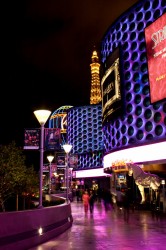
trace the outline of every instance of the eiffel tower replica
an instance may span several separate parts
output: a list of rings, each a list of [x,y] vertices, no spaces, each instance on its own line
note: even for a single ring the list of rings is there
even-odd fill
[[[90,104],[97,104],[101,102],[101,96],[100,79],[100,68],[99,57],[98,57],[96,49],[94,49],[92,54],[91,59],[92,63],[90,64],[91,70],[91,83],[90,100]]]

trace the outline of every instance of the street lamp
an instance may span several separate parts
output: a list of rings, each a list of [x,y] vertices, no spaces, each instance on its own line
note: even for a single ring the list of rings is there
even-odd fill
[[[73,178],[72,177],[73,173],[73,169],[74,168],[70,167],[70,182],[71,180],[70,188],[72,191],[72,182]]]
[[[68,174],[69,170],[68,172],[69,168],[68,163],[68,155],[70,152],[72,148],[72,145],[68,144],[64,144],[63,147],[64,150],[66,154],[66,199],[68,204],[69,198],[68,200],[69,190],[69,181]]]
[[[165,194],[165,180],[163,180],[165,179],[161,180],[161,183],[163,187],[162,191],[163,201],[163,211],[165,214],[166,207]]]
[[[54,158],[54,156],[50,155],[48,156],[47,157],[47,158],[50,164],[49,165],[49,192],[47,193],[51,194],[51,177],[52,173],[51,168],[51,164]]]
[[[43,161],[44,145],[44,126],[47,120],[51,113],[51,111],[47,110],[37,110],[33,112],[41,126],[41,130],[40,147],[40,174],[39,179],[40,177],[39,192],[39,208],[40,208],[44,207],[42,205],[42,196],[43,180]]]

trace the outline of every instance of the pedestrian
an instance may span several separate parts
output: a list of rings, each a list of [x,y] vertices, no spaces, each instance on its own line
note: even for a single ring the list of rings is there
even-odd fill
[[[124,216],[124,222],[125,220],[128,224],[129,220],[129,216],[130,204],[130,198],[129,200],[130,195],[128,189],[124,194],[123,198],[123,202]]]
[[[89,202],[90,212],[92,214],[94,209],[94,205],[96,198],[96,196],[93,190],[90,190],[89,198]]]
[[[84,209],[85,214],[87,214],[89,206],[89,200],[90,198],[87,190],[83,193],[82,198]]]
[[[102,189],[100,188],[98,188],[97,193],[97,197],[96,197],[98,202],[101,203],[102,193]]]
[[[78,189],[76,189],[76,197],[78,203],[80,199],[80,190]]]
[[[103,190],[102,198],[104,203],[104,207],[106,212],[112,209],[113,208],[112,203],[112,196],[110,192],[110,190],[106,189]]]

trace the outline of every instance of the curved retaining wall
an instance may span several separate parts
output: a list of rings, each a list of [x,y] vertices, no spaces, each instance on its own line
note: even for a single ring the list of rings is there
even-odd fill
[[[66,203],[57,206],[47,207],[43,208],[24,211],[0,213],[0,250],[26,250],[30,248],[40,244],[62,233],[66,230],[72,226],[73,219],[71,212],[71,203]],[[43,233],[40,235],[38,231],[40,227],[43,229]]]

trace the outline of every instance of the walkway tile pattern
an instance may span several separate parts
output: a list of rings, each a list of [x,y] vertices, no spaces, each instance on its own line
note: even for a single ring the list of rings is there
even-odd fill
[[[71,228],[62,234],[55,238],[39,246],[29,249],[30,250],[112,250],[166,250],[166,220],[165,216],[161,216],[157,217],[152,215],[150,211],[145,211],[135,210],[134,212],[130,211],[129,221],[127,222],[124,220],[123,211],[118,208],[113,209],[106,212],[104,208],[102,203],[95,203],[93,215],[89,212],[85,215],[82,202],[78,202],[73,201],[71,204],[73,217],[73,224]]]

